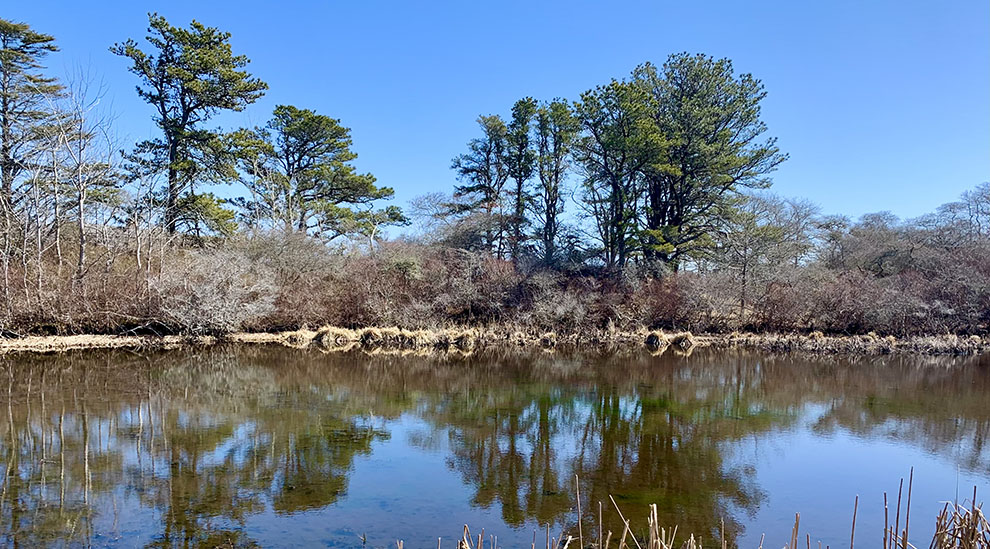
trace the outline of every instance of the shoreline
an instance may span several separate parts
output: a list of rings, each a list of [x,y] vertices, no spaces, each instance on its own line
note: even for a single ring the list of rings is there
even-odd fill
[[[45,354],[88,349],[165,349],[223,344],[276,344],[298,349],[313,347],[324,352],[344,352],[355,350],[374,352],[412,352],[425,354],[449,352],[470,353],[488,349],[529,349],[551,351],[558,348],[577,349],[610,349],[639,347],[654,354],[660,354],[668,350],[685,355],[699,347],[752,349],[772,353],[805,353],[821,355],[855,354],[862,355],[912,354],[919,355],[977,355],[990,352],[990,337],[947,335],[898,338],[873,334],[850,336],[828,336],[816,331],[809,334],[773,334],[745,333],[695,335],[688,332],[672,332],[640,330],[629,332],[607,332],[559,335],[553,332],[533,333],[497,328],[452,328],[436,330],[408,330],[391,327],[375,327],[350,329],[326,326],[315,330],[305,328],[287,332],[239,332],[217,336],[171,335],[110,335],[88,334],[60,336],[29,336],[14,338],[0,338],[0,355],[15,353]]]

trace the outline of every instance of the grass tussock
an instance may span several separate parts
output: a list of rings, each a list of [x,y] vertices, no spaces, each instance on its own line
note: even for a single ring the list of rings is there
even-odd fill
[[[670,342],[666,335],[662,331],[656,330],[648,333],[644,342],[647,347],[654,351],[664,349],[670,344]]]
[[[313,341],[317,333],[305,327],[295,331],[283,334],[284,338],[283,344],[290,347],[297,348],[304,348],[309,346]]]
[[[699,344],[697,340],[690,332],[683,332],[672,335],[669,341],[671,345],[679,350],[686,352],[689,351]]]
[[[936,519],[936,530],[931,547],[937,549],[973,549],[990,547],[990,522],[982,511],[982,507],[975,504],[969,507],[947,503]]]
[[[358,333],[353,330],[329,326],[326,326],[319,329],[314,338],[314,342],[322,348],[329,349],[346,346],[357,342],[359,339]]]

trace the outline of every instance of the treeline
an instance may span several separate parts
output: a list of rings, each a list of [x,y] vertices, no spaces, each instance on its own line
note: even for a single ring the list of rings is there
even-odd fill
[[[411,222],[399,207],[382,205],[394,192],[355,168],[350,131],[338,120],[302,107],[279,105],[264,126],[223,130],[209,124],[219,112],[245,110],[263,95],[268,85],[247,71],[248,59],[231,51],[228,34],[196,22],[183,29],[152,13],[145,42],[126,40],[109,48],[137,78],[137,94],[149,104],[159,136],[128,146],[116,141],[113,114],[103,109],[106,90],[82,70],[62,79],[49,76],[42,63],[56,48],[55,39],[24,24],[0,20],[0,225],[3,295],[2,334],[94,332],[209,332],[290,329],[305,325],[434,327],[452,324],[498,324],[536,331],[624,330],[642,327],[706,331],[751,330],[889,334],[984,333],[990,318],[990,185],[983,184],[927,216],[904,222],[884,212],[851,219],[824,215],[811,203],[769,195],[770,175],[786,159],[759,116],[765,87],[751,75],[737,73],[729,60],[677,53],[659,67],[645,63],[627,76],[583,93],[577,101],[521,99],[505,114],[479,117],[480,133],[451,164],[458,181],[451,191],[417,198],[409,215],[418,221],[418,233],[390,239],[386,228]],[[245,190],[229,200],[209,191],[221,183]]]
[[[514,103],[508,123],[498,116],[480,116],[481,136],[469,142],[468,152],[455,158],[452,166],[462,181],[448,201],[434,196],[432,204],[421,204],[436,217],[455,225],[450,242],[524,264],[554,267],[563,263],[586,262],[600,266],[604,272],[616,275],[632,263],[673,271],[706,257],[716,245],[715,239],[737,216],[745,198],[740,191],[769,187],[768,175],[787,158],[775,146],[775,139],[764,137],[766,126],[760,119],[760,103],[766,94],[761,83],[748,74],[736,75],[729,60],[677,53],[660,68],[648,63],[636,68],[627,80],[616,80],[583,93],[575,103],[557,100],[542,104],[528,97]],[[565,208],[569,202],[577,207],[572,226],[567,225]],[[579,181],[574,189],[567,185],[572,174]]]
[[[278,105],[265,126],[224,130],[209,126],[219,113],[241,111],[262,97],[268,85],[247,71],[248,59],[231,51],[229,34],[194,21],[188,28],[178,28],[152,13],[145,42],[127,40],[110,46],[110,52],[124,59],[137,80],[137,95],[150,105],[159,136],[128,146],[117,141],[114,124],[117,115],[105,109],[107,89],[84,69],[59,79],[44,71],[44,58],[58,50],[54,37],[33,30],[29,25],[0,19],[0,252],[3,306],[0,331],[111,331],[126,328],[185,330],[199,326],[168,303],[191,290],[184,274],[197,263],[185,257],[214,251],[218,258],[237,240],[270,231],[303,235],[328,245],[350,237],[373,236],[385,225],[408,223],[398,207],[377,205],[394,194],[391,188],[378,186],[373,175],[356,171],[350,131],[334,118],[292,105]],[[218,184],[236,184],[247,190],[235,199],[222,198],[209,191]],[[240,275],[250,276],[252,265],[234,262],[246,269]]]

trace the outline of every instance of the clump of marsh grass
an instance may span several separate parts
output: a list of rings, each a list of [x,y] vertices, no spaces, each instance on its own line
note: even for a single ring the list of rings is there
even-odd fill
[[[400,334],[401,342],[404,349],[411,350],[416,350],[433,347],[433,338],[431,333],[426,330],[402,330]]]
[[[666,335],[661,330],[656,330],[648,333],[644,342],[648,348],[654,351],[665,349],[670,343],[670,342]]]
[[[285,333],[283,343],[287,346],[297,348],[305,348],[311,344],[317,333],[304,327],[292,332]]]
[[[522,347],[527,345],[530,341],[530,337],[522,331],[517,330],[508,335],[508,342],[512,345]]]
[[[360,339],[358,333],[353,330],[329,326],[325,326],[317,330],[313,340],[322,350],[338,350],[346,348],[353,348]]]
[[[433,346],[439,350],[450,350],[452,349],[466,352],[474,350],[478,341],[480,334],[479,330],[471,329],[462,329],[450,328],[436,332],[433,337]]]
[[[390,328],[367,327],[360,330],[358,334],[358,337],[362,347],[371,348],[383,347],[388,340],[391,330]]]
[[[936,529],[931,547],[935,549],[973,549],[990,547],[990,523],[982,510],[982,506],[976,504],[976,491],[974,487],[973,504],[969,507],[947,503],[936,519]],[[885,548],[891,547],[885,544]]]
[[[681,332],[670,336],[669,343],[677,349],[683,351],[688,351],[697,345],[697,341],[691,332]]]
[[[455,332],[452,338],[453,345],[458,349],[464,351],[470,351],[474,349],[478,342],[480,334],[478,330],[472,329],[468,329]]]

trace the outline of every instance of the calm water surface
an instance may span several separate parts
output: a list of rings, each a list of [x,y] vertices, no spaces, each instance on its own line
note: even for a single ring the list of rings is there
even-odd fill
[[[914,467],[911,542],[927,547],[935,514],[947,500],[971,500],[973,487],[990,495],[990,361],[986,358],[806,358],[701,350],[689,356],[635,352],[607,356],[555,354],[431,358],[393,355],[327,354],[271,346],[151,353],[103,352],[1,357],[0,464],[6,472],[0,491],[0,544],[14,546],[214,547],[218,545],[386,547],[403,538],[406,547],[453,546],[464,524],[497,536],[501,547],[529,547],[536,529],[542,545],[548,524],[554,536],[577,529],[575,477],[580,479],[584,532],[597,522],[598,503],[613,495],[636,530],[644,528],[648,503],[658,503],[660,522],[713,539],[724,530],[732,545],[755,548],[764,532],[769,548],[787,543],[795,512],[801,512],[801,531],[836,548],[848,544],[854,497],[860,496],[856,546],[877,546],[882,535],[884,490],[896,497],[899,480]],[[621,530],[618,515],[607,505],[602,516],[608,528]]]

